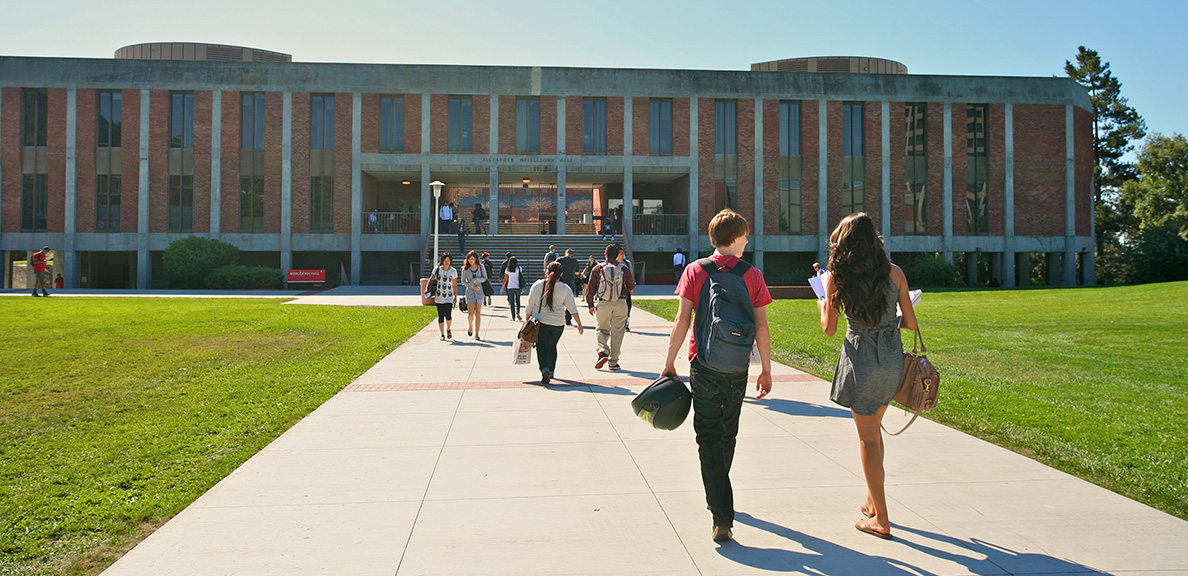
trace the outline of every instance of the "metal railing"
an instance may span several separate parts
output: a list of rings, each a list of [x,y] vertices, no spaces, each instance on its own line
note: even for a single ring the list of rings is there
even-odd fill
[[[686,235],[688,227],[688,214],[634,214],[633,219],[633,234],[640,235]]]
[[[420,212],[364,212],[362,215],[363,233],[368,234],[420,234]]]

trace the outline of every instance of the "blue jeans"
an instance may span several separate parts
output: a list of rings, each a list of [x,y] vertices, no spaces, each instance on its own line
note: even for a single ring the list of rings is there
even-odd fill
[[[508,302],[511,309],[511,315],[513,318],[520,315],[521,305],[520,301],[521,289],[515,288],[517,289],[507,288],[507,294]]]

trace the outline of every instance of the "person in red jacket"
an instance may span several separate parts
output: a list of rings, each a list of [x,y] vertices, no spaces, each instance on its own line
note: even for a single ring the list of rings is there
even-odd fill
[[[33,296],[40,296],[36,291],[40,288],[46,297],[50,296],[47,290],[48,286],[53,282],[51,275],[46,269],[46,265],[50,252],[49,246],[45,246],[38,252],[34,253],[31,260],[36,277],[35,285],[32,292]]]

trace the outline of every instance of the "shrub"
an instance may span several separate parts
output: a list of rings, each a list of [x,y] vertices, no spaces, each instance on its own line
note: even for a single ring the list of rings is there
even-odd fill
[[[236,246],[213,239],[192,236],[173,241],[165,251],[163,257],[165,272],[171,288],[202,288],[204,279],[215,269],[238,263],[239,250]]]
[[[943,287],[953,287],[958,285],[960,272],[957,266],[938,254],[934,254],[917,260],[905,273],[910,284],[920,286]]]
[[[1142,229],[1139,233],[1128,251],[1131,267],[1128,280],[1132,283],[1143,283],[1188,280],[1188,243],[1179,234],[1179,228],[1173,224]]]
[[[251,267],[239,265],[231,265],[219,268],[211,272],[205,279],[206,287],[213,289],[238,290],[266,290],[281,289],[283,285],[283,279],[281,270],[276,268],[258,267]]]

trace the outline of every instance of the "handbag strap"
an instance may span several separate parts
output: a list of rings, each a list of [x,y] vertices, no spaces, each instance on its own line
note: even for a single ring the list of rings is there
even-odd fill
[[[910,420],[897,432],[891,432],[884,426],[880,424],[881,428],[891,436],[897,436],[903,433],[918,418],[922,410],[922,404],[915,412]]]
[[[913,356],[926,356],[927,353],[923,338],[918,326],[914,329]],[[897,432],[890,432],[886,427],[881,425],[883,430],[892,436],[897,436],[903,433],[919,416],[923,408],[922,403],[915,411],[911,419]]]

